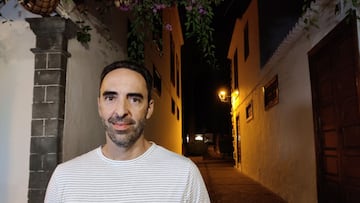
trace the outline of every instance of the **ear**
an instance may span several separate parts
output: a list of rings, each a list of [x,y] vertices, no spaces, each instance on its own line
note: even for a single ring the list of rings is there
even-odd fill
[[[146,119],[149,119],[151,116],[153,112],[154,108],[154,101],[152,98],[149,102],[147,111],[146,115]]]

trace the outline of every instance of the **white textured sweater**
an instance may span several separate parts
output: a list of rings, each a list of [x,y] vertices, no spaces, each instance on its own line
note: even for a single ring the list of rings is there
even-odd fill
[[[103,155],[100,147],[67,162],[58,165],[54,172],[48,185],[45,199],[45,203],[83,203],[87,202],[98,203],[104,203],[127,202],[132,203],[151,202],[158,203],[162,202],[173,203],[177,202],[202,203],[210,202],[206,188],[200,173],[195,164],[188,158],[181,156],[153,143],[152,145],[145,153],[133,160],[119,161],[112,160],[107,158]]]

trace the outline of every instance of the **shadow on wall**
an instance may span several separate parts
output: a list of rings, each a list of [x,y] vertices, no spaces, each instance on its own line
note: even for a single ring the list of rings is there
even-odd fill
[[[9,160],[10,156],[9,151],[10,151],[9,146],[10,146],[9,139],[10,133],[11,109],[11,103],[12,105],[11,99],[13,98],[11,91],[6,91],[6,84],[7,80],[3,78],[5,77],[4,71],[0,69],[0,92],[1,96],[0,105],[0,202],[8,202],[8,185],[9,179],[8,181],[9,173]],[[0,65],[1,68],[1,62]]]

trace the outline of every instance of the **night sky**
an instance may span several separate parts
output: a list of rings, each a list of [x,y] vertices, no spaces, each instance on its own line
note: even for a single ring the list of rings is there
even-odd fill
[[[248,4],[249,0],[244,1],[232,0],[226,0],[214,8],[215,16],[213,26],[215,30],[214,35],[214,43],[216,47],[216,55],[219,66],[217,69],[211,67],[203,60],[200,52],[192,39],[186,39],[182,51],[182,59],[183,111],[183,115],[184,133],[203,133],[207,132],[231,135],[230,108],[230,103],[223,103],[219,101],[217,93],[220,88],[228,88],[230,91],[230,60],[227,59],[227,54],[230,43],[233,28],[237,17],[241,16]]]
[[[214,43],[216,47],[216,55],[220,68],[214,69],[201,60],[202,56],[198,48],[194,46],[195,42],[190,39],[186,39],[182,51],[182,56],[183,114],[184,134],[191,133],[198,133],[211,132],[209,133],[231,134],[230,112],[231,108],[230,103],[224,103],[220,102],[217,96],[217,91],[222,87],[227,87],[230,91],[230,60],[227,59],[227,54],[231,39],[232,34],[236,19],[240,18],[250,3],[250,0],[225,0],[219,5],[214,8],[215,15],[213,26],[215,30],[214,37]],[[261,64],[265,64],[271,55],[297,21],[302,12],[301,8],[304,0],[274,0],[270,1],[266,0],[259,0],[259,18],[261,49]]]

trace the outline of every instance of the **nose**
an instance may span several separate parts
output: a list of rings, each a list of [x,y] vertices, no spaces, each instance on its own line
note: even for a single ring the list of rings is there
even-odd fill
[[[114,113],[116,113],[119,117],[123,118],[127,116],[129,114],[129,110],[128,106],[129,107],[128,103],[126,99],[119,99],[116,104],[115,110]]]

